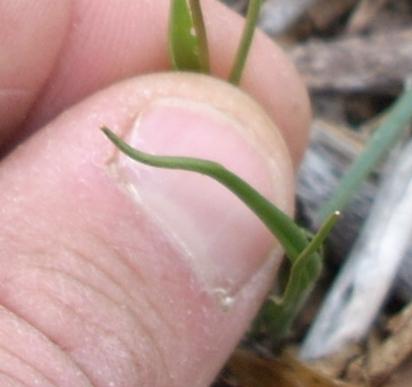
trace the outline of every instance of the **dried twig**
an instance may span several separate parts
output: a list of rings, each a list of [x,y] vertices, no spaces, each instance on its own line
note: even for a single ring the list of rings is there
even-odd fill
[[[412,304],[409,304],[401,313],[390,320],[387,328],[391,331],[389,337],[381,343],[376,343],[368,346],[367,352],[363,355],[357,358],[350,364],[345,373],[346,379],[355,382],[362,382],[375,387],[383,385],[389,387],[387,383],[390,378],[397,386],[410,386],[410,375],[401,375],[405,372],[404,367],[411,368],[410,363],[412,351]],[[397,384],[393,377],[395,373],[402,378],[406,378],[406,383]],[[396,329],[391,329],[391,325],[396,325]],[[394,384],[389,383],[390,387]]]
[[[324,30],[330,27],[335,23],[345,14],[356,4],[358,0],[319,0],[310,8],[308,12],[308,16],[310,20],[318,30]]]
[[[371,353],[368,359],[368,370],[369,378],[376,384],[381,383],[393,374],[393,373],[412,353],[412,305],[411,303],[397,318],[402,321],[399,327],[383,344]]]
[[[351,37],[325,43],[318,41],[313,41],[297,47],[290,52],[291,57],[303,75],[310,89],[318,91],[354,92],[358,91],[389,94],[399,92],[405,79],[412,73],[412,28],[401,31],[367,37]]]
[[[310,145],[300,169],[298,177],[297,192],[303,216],[310,224],[315,225],[319,210],[337,187],[342,176],[363,149],[364,145],[364,136],[345,127],[339,126],[335,123],[316,119],[313,124]],[[378,190],[378,180],[382,173],[382,166],[374,171],[374,177],[366,180],[345,211],[345,215],[339,221],[329,237],[328,244],[333,254],[334,262],[340,262],[348,254],[355,241],[363,223],[368,215],[373,201]],[[412,239],[406,255],[394,286],[397,296],[405,300],[410,300],[412,296]]]
[[[351,34],[359,32],[363,30],[368,26],[379,11],[389,0],[362,0],[356,8],[349,21],[346,28],[346,32]]]
[[[399,156],[388,172],[374,204],[369,218],[347,262],[335,283],[302,348],[302,357],[307,358],[319,358],[340,348],[346,343],[359,340],[365,335],[386,297],[409,243],[412,232],[412,162],[412,141],[410,141]]]
[[[262,15],[259,23],[261,28],[270,35],[277,35],[285,31],[289,27],[311,7],[317,0],[290,0],[286,1],[282,0],[267,0],[262,7]]]

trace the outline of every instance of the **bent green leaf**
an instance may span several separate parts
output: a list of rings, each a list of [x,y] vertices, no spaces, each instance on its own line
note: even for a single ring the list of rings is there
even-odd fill
[[[294,319],[308,297],[322,270],[323,258],[321,250],[324,241],[336,223],[340,215],[339,211],[331,214],[291,267],[289,277],[287,281],[285,289],[282,295],[270,297],[266,302],[255,324],[255,329],[258,331],[267,330],[273,342],[278,340],[288,334],[289,329]]]
[[[298,226],[294,222],[291,218],[279,209],[243,180],[220,164],[212,161],[188,157],[156,156],[145,153],[132,147],[126,143],[107,128],[102,128],[102,130],[111,141],[123,152],[131,158],[142,163],[155,167],[192,171],[206,175],[220,182],[246,204],[261,220],[279,240],[291,262],[295,261],[308,244],[308,239],[305,232]]]
[[[288,216],[246,182],[220,164],[212,161],[188,157],[160,156],[145,153],[130,146],[105,126],[102,130],[118,149],[134,160],[154,167],[183,170],[195,172],[211,177],[226,187],[233,193],[260,218],[282,245],[291,263],[290,275],[283,296],[277,300],[272,300],[268,310],[271,319],[277,320],[270,325],[276,329],[275,334],[287,332],[290,324],[298,312],[302,304],[307,297],[319,275],[323,259],[320,247],[336,221],[337,214],[332,215],[316,235],[312,238]]]
[[[177,70],[182,70],[209,73],[209,59],[206,33],[203,18],[202,12],[199,0],[172,0],[171,4],[169,24],[169,47],[170,55],[173,67]]]

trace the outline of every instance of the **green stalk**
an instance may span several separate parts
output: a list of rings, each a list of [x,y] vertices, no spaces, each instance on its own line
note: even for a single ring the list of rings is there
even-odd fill
[[[206,73],[210,73],[209,59],[209,55],[207,39],[206,31],[202,11],[200,4],[200,0],[189,0],[190,5],[192,14],[193,24],[198,41],[199,51],[199,59],[202,72]]]
[[[137,161],[154,167],[183,170],[196,172],[210,177],[221,183],[233,193],[260,218],[282,245],[291,263],[290,275],[283,295],[279,300],[273,299],[263,310],[263,323],[271,329],[271,337],[276,338],[288,331],[290,324],[297,314],[310,292],[321,271],[323,257],[321,251],[321,245],[335,223],[338,214],[336,213],[331,216],[317,234],[310,240],[306,232],[297,225],[289,216],[284,213],[246,182],[220,164],[212,161],[188,157],[158,156],[148,154],[131,147],[109,129],[104,127],[102,131],[117,148],[131,158]]]
[[[283,295],[280,297],[270,297],[264,307],[260,324],[268,328],[271,338],[275,342],[287,334],[294,319],[311,292],[314,285],[318,279],[322,270],[323,260],[322,254],[319,252],[324,241],[338,220],[339,212],[335,212],[334,214],[330,215],[318,232],[296,260],[291,268],[290,273]]]
[[[408,124],[412,119],[412,88],[404,91],[391,108],[381,126],[374,132],[365,149],[353,164],[341,181],[333,196],[321,209],[319,213],[319,218],[321,221],[330,213],[336,211],[342,211],[354,195],[365,178],[376,166],[400,138]]]
[[[262,2],[261,0],[250,0],[249,2],[245,25],[241,39],[234,62],[231,72],[229,76],[229,82],[236,85],[239,84],[246,62],[251,44],[252,42],[258,19],[260,9]]]
[[[203,20],[203,17],[199,0],[172,0],[170,9],[169,30],[169,49],[172,65],[177,70],[209,73],[209,60],[207,38]]]
[[[107,128],[102,128],[102,130],[111,141],[123,152],[131,158],[135,160],[154,167],[185,170],[196,172],[206,175],[213,178],[222,184],[238,197],[254,212],[279,240],[291,261],[294,262],[302,251],[306,248],[308,241],[306,235],[300,227],[296,225],[292,219],[275,206],[252,187],[236,175],[218,163],[201,159],[185,157],[161,156],[156,156],[145,153],[135,149],[126,143]]]

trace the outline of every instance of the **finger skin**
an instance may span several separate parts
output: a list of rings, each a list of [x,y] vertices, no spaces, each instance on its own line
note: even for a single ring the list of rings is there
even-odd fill
[[[32,385],[35,377],[41,385],[84,386],[129,385],[169,387],[185,385],[204,386],[209,384],[247,327],[271,283],[281,251],[276,249],[272,259],[264,260],[259,256],[239,265],[249,276],[239,276],[233,304],[228,312],[219,301],[220,292],[210,293],[186,259],[185,253],[145,209],[136,205],[108,165],[114,150],[97,129],[104,124],[121,131],[135,118],[144,94],[139,80],[132,80],[104,91],[71,109],[71,105],[117,81],[137,74],[150,73],[168,68],[166,33],[169,2],[73,0],[66,9],[63,2],[54,29],[46,31],[39,26],[42,45],[37,38],[31,45],[39,70],[32,73],[25,66],[22,85],[7,85],[13,91],[30,90],[29,99],[17,101],[15,108],[0,102],[0,112],[18,137],[25,133],[36,133],[0,163],[0,198],[2,205],[0,216],[0,301],[4,308],[0,310],[0,357],[7,360],[0,364],[0,374],[7,383]],[[241,86],[255,98],[277,124],[287,143],[289,151],[275,128],[266,141],[276,161],[278,175],[269,196],[288,212],[292,212],[293,179],[289,152],[295,165],[300,158],[307,135],[307,124],[310,116],[306,93],[295,71],[281,51],[258,33]],[[242,23],[241,19],[215,1],[204,1],[205,13],[211,46],[213,74],[224,78],[229,70]],[[230,91],[216,83],[204,94],[203,82],[193,81],[192,88],[209,100],[233,102],[233,110],[251,111]],[[242,240],[250,238],[259,250],[269,245],[267,234],[259,230],[254,233],[246,233]],[[259,127],[261,113],[251,113],[249,127]],[[186,84],[183,78],[164,92],[168,95]],[[23,50],[16,53],[32,65]],[[23,114],[29,114],[24,125],[20,125]],[[235,208],[237,204],[229,203],[227,208]],[[53,47],[45,55],[45,46]],[[42,127],[56,117],[47,127]]]
[[[20,53],[19,61],[31,63],[30,69],[24,69],[24,76],[34,84],[40,97],[33,108],[25,125],[26,134],[39,128],[66,108],[98,90],[127,77],[169,69],[167,38],[168,0],[146,1],[125,0],[120,2],[113,0],[72,0],[59,21],[61,29],[66,31],[62,40],[61,33],[51,33],[47,23],[43,24],[47,36],[43,39],[37,39],[30,45],[42,62],[37,63],[25,52]],[[306,91],[294,68],[280,49],[261,33],[257,33],[255,38],[241,86],[263,106],[282,131],[296,165],[301,158],[307,139],[307,128],[310,117],[310,110]],[[222,78],[227,78],[243,26],[243,19],[215,0],[202,1],[209,39],[213,74]],[[34,66],[48,72],[46,87],[37,80],[44,79],[31,71]],[[48,45],[59,46],[59,57],[50,54]],[[10,122],[19,123],[15,113],[9,118]],[[21,111],[26,111],[28,104],[34,102],[31,97]]]
[[[0,2],[0,53],[1,57],[0,64],[0,143],[10,135],[11,131],[23,122],[50,74],[56,61],[69,24],[67,16],[70,12],[70,2],[65,0],[40,0],[35,2],[28,0],[5,0]]]
[[[31,352],[17,352],[28,370],[36,370],[45,380],[60,385],[130,386],[171,387],[209,385],[245,330],[269,287],[281,255],[279,247],[275,248],[271,258],[250,256],[249,266],[243,269],[250,275],[235,279],[240,285],[229,294],[233,301],[222,303],[222,293],[206,286],[185,251],[141,204],[128,193],[127,185],[111,166],[114,148],[98,129],[103,123],[121,133],[130,126],[139,110],[145,108],[152,97],[188,94],[215,103],[251,128],[257,122],[255,137],[262,139],[262,152],[265,168],[277,170],[277,177],[267,194],[286,211],[292,211],[293,176],[288,153],[282,137],[274,134],[276,127],[259,134],[266,121],[265,114],[251,101],[234,88],[217,81],[190,76],[165,74],[143,79],[134,79],[115,86],[94,96],[65,113],[13,152],[0,166],[0,199],[2,206],[0,225],[0,300],[10,319],[16,319],[19,335],[0,336],[0,347],[11,351],[33,337],[41,344],[36,346],[38,357]],[[274,243],[263,229],[241,235],[259,250],[261,244],[269,246]],[[232,210],[242,206],[233,195],[227,194],[225,207]],[[28,382],[30,375],[19,367],[11,376]],[[254,222],[253,214],[245,213],[247,222]],[[0,318],[0,332],[4,331],[5,319]],[[220,226],[221,232],[228,235],[233,231]],[[203,203],[213,202],[214,198],[206,196]],[[225,272],[229,280],[233,273]],[[260,168],[255,174],[265,173]]]

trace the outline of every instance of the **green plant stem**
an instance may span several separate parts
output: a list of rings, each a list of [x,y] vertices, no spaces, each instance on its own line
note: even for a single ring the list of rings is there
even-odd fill
[[[255,31],[260,9],[262,1],[260,0],[249,0],[249,2],[245,25],[241,39],[234,62],[231,72],[229,76],[229,82],[236,85],[239,84],[246,62]]]
[[[320,210],[318,218],[322,221],[330,213],[336,211],[342,211],[355,194],[365,177],[369,174],[400,138],[408,124],[412,119],[412,89],[408,89],[401,95],[391,108],[381,126],[373,134],[365,149],[351,167],[341,181],[333,196]]]
[[[209,60],[207,40],[200,3],[199,0],[171,0],[169,27],[169,51],[172,64],[176,70],[187,71],[192,71],[209,73]]]
[[[283,295],[279,297],[271,297],[263,307],[261,316],[254,326],[260,331],[263,327],[267,327],[272,340],[275,342],[287,334],[291,325],[297,314],[308,297],[322,270],[323,259],[322,255],[319,251],[324,241],[336,223],[340,214],[337,211],[329,216],[318,232],[292,265],[287,283]]]
[[[340,211],[335,211],[334,213],[330,214],[324,223],[310,242],[306,247],[301,253],[296,261],[308,259],[307,258],[311,255],[317,252],[321,247],[324,241],[327,237],[336,223],[340,215]]]
[[[101,128],[106,135],[120,150],[133,159],[148,165],[155,167],[184,170],[196,172],[206,175],[213,178],[221,183],[237,196],[254,212],[279,240],[291,261],[294,262],[306,247],[308,243],[308,239],[302,229],[290,218],[247,183],[218,163],[206,160],[186,157],[160,156],[151,155],[140,151],[132,147],[126,143],[107,128]]]
[[[189,0],[189,2],[191,9],[193,24],[198,41],[199,53],[199,59],[202,72],[206,73],[206,74],[210,72],[209,59],[209,53],[208,49],[207,36],[205,27],[203,15],[200,3],[200,0]]]
[[[118,149],[134,160],[155,167],[191,171],[206,175],[221,183],[233,193],[260,218],[282,245],[291,263],[290,274],[282,297],[277,299],[273,298],[263,310],[263,324],[271,329],[272,338],[278,338],[287,332],[291,323],[297,314],[319,276],[322,267],[323,255],[321,251],[321,245],[336,221],[338,213],[333,214],[328,219],[317,234],[310,240],[305,231],[295,224],[293,220],[264,197],[250,185],[232,172],[218,163],[212,161],[187,157],[157,156],[145,153],[134,148],[129,145],[107,128],[103,126],[102,130]]]

